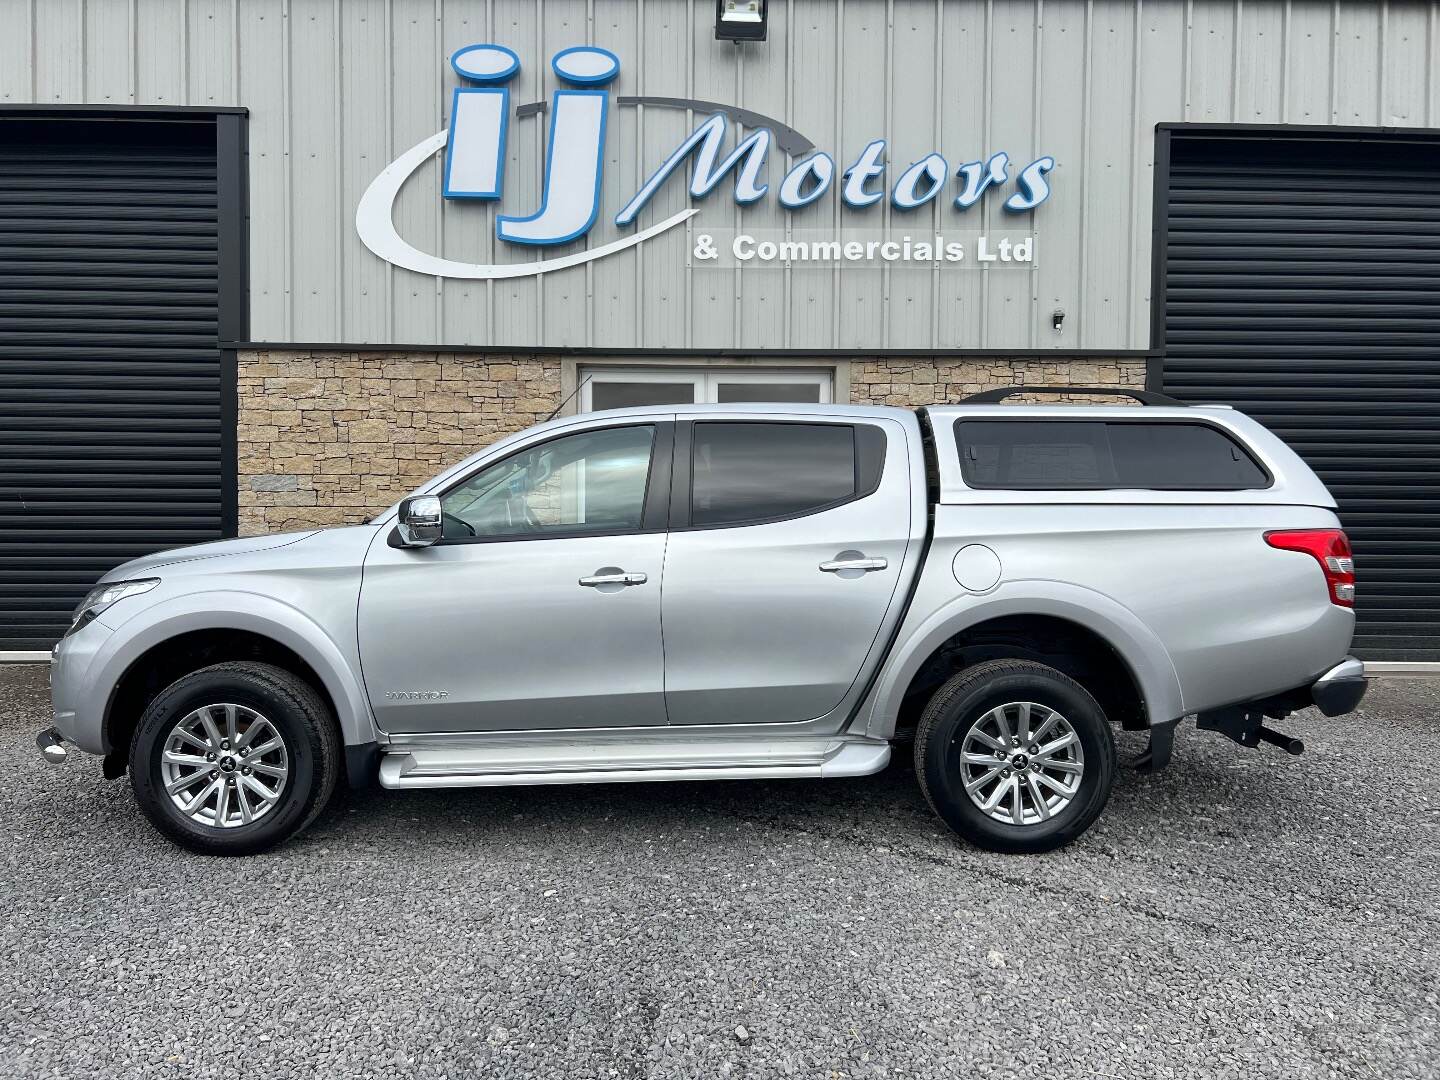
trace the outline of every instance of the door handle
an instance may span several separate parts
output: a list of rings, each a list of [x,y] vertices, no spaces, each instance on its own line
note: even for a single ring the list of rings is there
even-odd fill
[[[861,557],[859,558],[844,558],[821,563],[818,568],[823,572],[834,573],[852,570],[866,572],[888,569],[888,560],[883,557],[869,558]]]
[[[644,585],[648,580],[646,573],[615,571],[596,574],[580,578],[578,582],[581,587],[597,587],[610,585],[627,586]]]

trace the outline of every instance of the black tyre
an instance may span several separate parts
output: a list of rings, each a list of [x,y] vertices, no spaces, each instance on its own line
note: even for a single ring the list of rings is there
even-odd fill
[[[216,665],[186,675],[160,693],[145,710],[130,748],[130,780],[141,809],[159,830],[184,847],[206,854],[243,855],[267,850],[306,828],[326,806],[343,766],[341,742],[331,711],[312,687],[284,669],[263,663],[237,662]]]
[[[960,836],[981,848],[1008,853],[1038,853],[1066,845],[1085,831],[1100,814],[1110,794],[1115,770],[1115,748],[1109,725],[1097,702],[1081,685],[1052,667],[1026,660],[997,660],[979,664],[954,676],[935,693],[921,716],[915,738],[915,767],[924,793],[933,810]]]

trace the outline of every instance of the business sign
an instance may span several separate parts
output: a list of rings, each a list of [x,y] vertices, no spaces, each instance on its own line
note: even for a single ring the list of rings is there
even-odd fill
[[[736,231],[696,234],[690,255],[694,263],[725,265],[990,265],[1034,262],[1034,237],[1022,235],[998,237],[928,235],[913,229],[899,236],[865,234],[865,211],[888,199],[897,211],[912,211],[944,198],[961,214],[995,189],[1005,211],[1017,214],[1031,211],[1049,197],[1054,158],[1045,155],[1017,169],[1010,193],[1011,161],[1003,151],[952,169],[940,152],[931,152],[887,180],[886,139],[871,140],[842,172],[831,156],[779,121],[724,104],[676,98],[618,98],[620,105],[651,105],[712,113],[668,155],[614,217],[616,227],[630,229],[655,194],[689,162],[689,194],[699,200],[730,179],[736,204],[754,205],[771,196],[803,223],[803,211],[829,197],[859,214],[858,224],[839,234],[773,237]],[[466,83],[454,89],[449,128],[419,142],[386,167],[363,194],[355,218],[360,239],[381,259],[419,273],[450,278],[490,279],[532,276],[587,263],[629,249],[679,226],[702,211],[693,206],[603,246],[527,262],[484,265],[448,259],[421,251],[400,236],[393,222],[394,202],[407,179],[438,152],[445,149],[443,196],[448,199],[501,201],[511,109],[508,81],[520,70],[519,56],[501,45],[477,44],[455,52],[450,64]],[[611,103],[607,85],[620,73],[620,60],[608,50],[585,46],[563,49],[552,58],[552,68],[565,87],[554,92],[548,106],[548,143],[540,207],[529,214],[496,214],[496,236],[505,243],[543,248],[570,244],[590,232],[599,215],[607,121]],[[772,194],[763,172],[772,147],[798,158]],[[725,153],[731,120],[753,130]],[[539,112],[540,106],[523,106],[519,112]]]
[[[1032,234],[948,230],[944,233],[914,233],[853,226],[835,230],[801,228],[750,230],[729,228],[697,234],[693,241],[691,265],[731,269],[737,267],[833,267],[878,268],[890,265],[981,269],[1006,266],[1033,266],[1037,238]]]

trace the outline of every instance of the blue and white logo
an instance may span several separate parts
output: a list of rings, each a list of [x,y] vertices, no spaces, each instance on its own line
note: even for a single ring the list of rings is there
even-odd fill
[[[531,276],[586,263],[628,249],[681,224],[701,211],[693,206],[609,244],[538,261],[500,264],[467,263],[426,254],[400,237],[393,223],[394,202],[407,178],[444,148],[444,195],[446,199],[501,200],[508,138],[511,115],[548,112],[548,138],[540,206],[528,215],[495,214],[496,237],[511,244],[565,246],[589,233],[600,209],[605,140],[611,104],[608,86],[620,73],[620,59],[605,49],[583,46],[564,49],[552,57],[552,69],[566,88],[554,90],[549,103],[512,108],[507,83],[520,71],[520,57],[503,45],[479,44],[457,50],[450,63],[465,83],[453,90],[449,128],[421,141],[385,168],[362,196],[356,215],[356,229],[367,247],[387,262],[421,273],[443,277],[485,279]],[[772,146],[796,159],[778,186],[777,199],[789,211],[798,212],[818,201],[837,185],[835,159],[780,121],[717,103],[674,98],[618,98],[618,104],[690,109],[711,113],[659,166],[614,218],[616,227],[630,228],[653,196],[688,159],[691,163],[690,196],[703,198],[732,176],[734,200],[741,205],[757,203],[770,192],[764,171]],[[960,165],[953,171],[942,154],[933,151],[903,170],[888,193],[893,207],[906,212],[940,199],[955,180],[954,209],[964,211],[1010,180],[1010,160],[1004,152]],[[886,199],[886,140],[869,142],[838,179],[838,196],[847,207],[861,211]],[[1054,158],[1045,155],[1020,168],[1003,209],[1017,214],[1032,210],[1049,198]],[[726,154],[730,118],[753,130]]]

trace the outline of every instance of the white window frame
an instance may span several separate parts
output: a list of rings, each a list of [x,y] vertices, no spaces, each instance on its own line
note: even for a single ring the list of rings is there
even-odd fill
[[[819,389],[819,403],[826,404],[832,402],[835,388],[835,371],[827,367],[810,367],[781,370],[756,371],[742,367],[668,368],[623,367],[606,365],[578,368],[577,377],[584,381],[579,397],[579,412],[594,412],[592,389],[597,382],[636,382],[666,384],[689,384],[695,389],[695,403],[716,403],[719,383],[738,383],[755,385],[797,383],[815,384]]]

